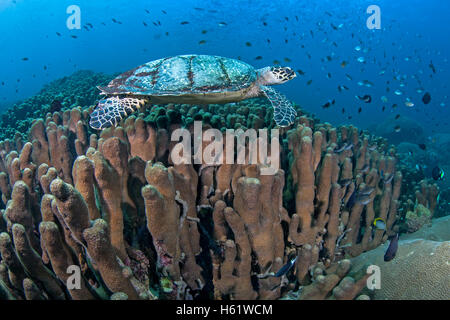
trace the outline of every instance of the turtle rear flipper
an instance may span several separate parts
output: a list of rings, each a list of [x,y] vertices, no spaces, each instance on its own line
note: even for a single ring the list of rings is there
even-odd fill
[[[100,100],[97,106],[90,116],[90,125],[93,129],[100,130],[116,125],[125,117],[129,114],[134,112],[146,103],[146,99],[142,99],[127,97],[122,98],[116,97],[110,97],[105,99]]]
[[[282,127],[286,127],[294,123],[295,118],[297,114],[296,110],[293,107],[290,101],[282,94],[278,92],[274,89],[270,87],[266,86],[260,86],[261,90],[263,91],[265,95],[271,103],[274,111],[274,119],[277,125]]]

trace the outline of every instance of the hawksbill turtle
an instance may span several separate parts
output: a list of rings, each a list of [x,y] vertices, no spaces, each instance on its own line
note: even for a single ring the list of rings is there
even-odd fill
[[[90,126],[94,129],[101,130],[117,124],[126,116],[147,105],[172,103],[187,104],[203,104],[236,102],[250,98],[264,96],[270,101],[274,110],[274,119],[277,125],[284,127],[293,123],[297,112],[285,96],[273,89],[270,85],[281,84],[296,77],[295,71],[288,67],[266,67],[258,70],[246,63],[235,59],[208,55],[179,55],[172,57],[164,58],[152,61],[124,73],[115,78],[105,87],[98,87],[105,98],[100,101],[90,116]]]

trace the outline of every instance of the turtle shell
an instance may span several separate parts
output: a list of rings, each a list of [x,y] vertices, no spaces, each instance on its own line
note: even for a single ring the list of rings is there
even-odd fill
[[[257,78],[255,69],[250,65],[238,60],[218,56],[202,55],[180,55],[177,56],[154,60],[122,74],[110,82],[107,87],[98,87],[105,94],[118,94],[151,95],[159,96],[168,95],[199,94],[221,92],[236,91],[250,86]]]

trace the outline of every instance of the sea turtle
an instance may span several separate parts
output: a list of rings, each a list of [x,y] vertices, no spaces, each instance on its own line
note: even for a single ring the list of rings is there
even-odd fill
[[[268,98],[274,108],[274,120],[278,126],[288,126],[294,122],[296,111],[286,97],[269,86],[276,84],[281,84],[296,77],[295,71],[288,67],[266,67],[258,70],[248,64],[238,60],[218,56],[204,55],[181,55],[152,61],[122,74],[115,78],[105,87],[98,87],[106,98],[99,101],[90,118],[90,127],[99,130],[118,124],[127,115],[148,104],[182,103],[190,104],[229,103],[260,96],[264,96]]]

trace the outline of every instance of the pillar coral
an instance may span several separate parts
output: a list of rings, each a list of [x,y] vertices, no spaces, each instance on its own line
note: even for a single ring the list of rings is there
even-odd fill
[[[234,195],[233,207],[241,218],[247,231],[251,246],[252,252],[255,256],[255,261],[261,274],[271,271],[275,272],[280,269],[284,260],[284,256],[283,231],[281,225],[281,220],[283,208],[281,203],[282,193],[284,182],[283,172],[279,171],[277,175],[259,175],[258,171],[255,177],[243,176],[238,179],[236,187],[233,191]],[[259,280],[259,298],[264,299],[272,299],[279,295],[280,285],[280,279],[272,277]],[[253,168],[251,166],[246,169]]]
[[[58,174],[62,179],[68,183],[72,183],[72,178],[71,174],[73,161],[73,156],[70,150],[69,141],[67,136],[68,132],[67,128],[59,126],[52,122],[50,122],[46,130],[49,145],[50,163],[58,172]]]
[[[252,251],[249,237],[245,229],[245,225],[243,219],[231,208],[226,206],[225,202],[220,200],[215,203],[214,214],[213,212],[215,238],[220,244],[223,249],[223,255],[220,251],[213,254],[213,282],[215,290],[215,298],[218,299],[228,296],[232,299],[241,300],[252,300],[257,298],[258,294],[253,288],[251,281],[251,270],[252,262],[251,253]],[[234,236],[234,240],[227,238],[227,228],[231,229]]]
[[[199,253],[198,232],[195,224],[198,220],[196,217],[195,208],[190,207],[194,201],[187,198],[192,196],[190,187],[186,189],[189,185],[186,180],[179,186],[175,187],[175,181],[179,182],[188,178],[180,173],[182,169],[167,168],[159,163],[154,164],[147,162],[145,176],[148,183],[142,190],[147,218],[147,227],[153,238],[153,242],[158,256],[158,264],[162,275],[170,278],[174,283],[173,290],[177,291],[184,286],[184,281],[194,290],[203,288],[204,282],[201,272],[202,268],[195,263],[195,255]],[[181,191],[177,188],[185,186],[185,189]],[[181,271],[179,265],[182,261]],[[185,166],[185,170],[190,171]]]
[[[127,192],[126,183],[128,179],[127,165],[126,146],[120,139],[113,137],[105,140],[103,148],[106,156],[104,156],[101,152],[97,151],[90,156],[94,164],[95,179],[98,186],[98,190],[101,204],[102,215],[107,222],[111,229],[110,235],[112,244],[120,258],[125,261],[127,256],[124,239],[123,224],[123,214],[122,207],[123,203],[129,204],[131,208],[134,206]]]
[[[286,284],[286,280],[296,278],[302,284],[316,286],[309,296],[338,299],[355,297],[360,283],[340,274],[336,283],[336,265],[346,253],[354,256],[379,245],[397,230],[397,212],[402,176],[396,169],[395,152],[386,142],[350,126],[333,127],[303,115],[295,128],[279,130],[288,142],[280,141],[281,168],[275,175],[261,176],[262,164],[174,165],[169,155],[175,144],[169,142],[171,133],[182,125],[178,122],[158,128],[144,119],[145,115],[131,116],[120,126],[89,135],[88,113],[76,108],[65,112],[56,112],[34,122],[29,133],[29,142],[20,140],[20,136],[0,143],[0,189],[6,209],[2,214],[8,223],[8,231],[16,230],[13,241],[8,242],[5,235],[0,235],[0,251],[2,255],[0,292],[10,297],[36,299],[59,297],[55,281],[61,289],[66,278],[62,272],[68,264],[80,265],[85,278],[95,282],[89,274],[95,274],[113,294],[113,298],[151,298],[138,275],[145,272],[171,298],[188,297],[213,286],[216,299],[275,299],[292,286]],[[251,122],[263,127],[262,119],[271,120],[271,114],[248,109],[229,114],[240,106],[231,105],[219,112],[214,111],[217,106],[176,106],[192,119],[197,117],[196,112],[211,112],[228,120],[216,122],[243,128]],[[417,201],[433,207],[437,192],[424,183],[417,195]],[[288,275],[280,278],[273,276],[294,254],[298,255],[296,265]],[[80,295],[70,290],[60,298],[84,299],[97,298],[86,281],[86,291]],[[350,203],[351,195],[373,187],[369,203]],[[12,259],[12,252],[18,255],[27,253],[26,238],[34,258],[23,265]],[[386,220],[386,230],[372,230],[372,222],[377,216]],[[291,204],[283,203],[283,190],[294,196]],[[159,268],[144,262],[156,253]],[[320,290],[328,281],[332,281],[335,290]],[[20,270],[27,270],[36,265],[36,273],[23,275]],[[136,259],[139,249],[147,255],[146,259]],[[323,279],[314,273],[318,266],[323,270]],[[204,266],[212,268],[211,280],[205,277],[208,273]],[[49,284],[49,289],[41,287],[42,281]],[[128,268],[130,259],[137,263]],[[204,230],[214,230],[213,236]]]

